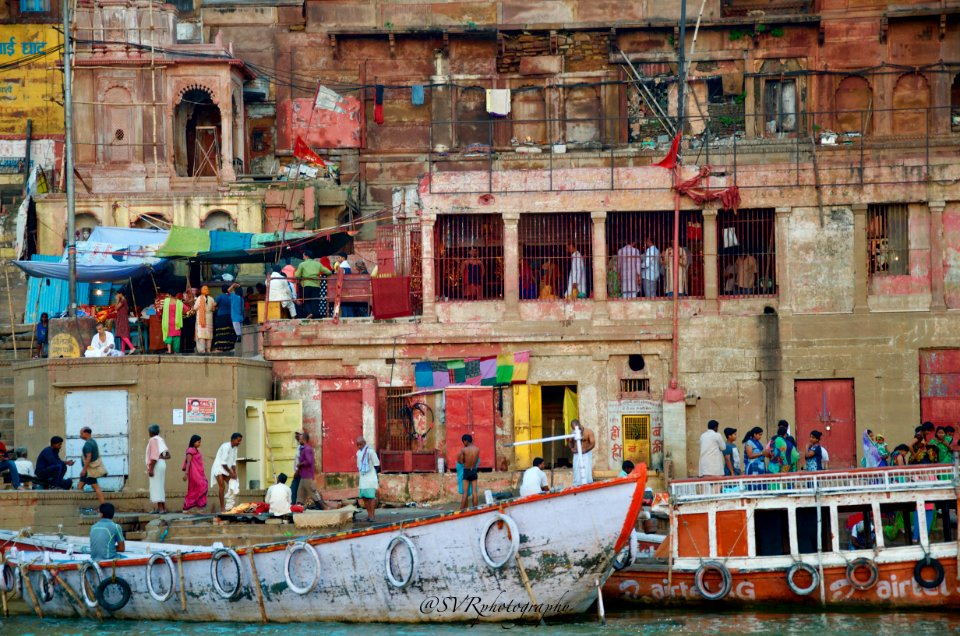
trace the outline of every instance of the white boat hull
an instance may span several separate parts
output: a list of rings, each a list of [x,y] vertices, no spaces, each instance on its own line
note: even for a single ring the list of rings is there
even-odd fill
[[[320,565],[318,577],[314,557],[304,548],[291,554],[290,577],[295,586],[308,587],[316,579],[311,591],[301,594],[290,588],[285,570],[290,544],[268,544],[238,551],[243,588],[234,600],[228,600],[213,587],[210,548],[183,555],[183,594],[179,580],[171,581],[168,566],[161,561],[152,567],[152,579],[161,596],[173,585],[175,590],[167,601],[159,602],[147,590],[147,554],[127,554],[116,562],[115,573],[129,583],[132,593],[128,604],[111,614],[117,618],[167,620],[300,622],[304,621],[393,622],[512,621],[584,612],[597,599],[597,587],[610,573],[613,556],[626,542],[642,496],[646,473],[640,469],[635,476],[430,519],[303,540],[314,550]],[[35,593],[52,566],[77,596],[81,594],[79,567],[84,561],[61,554],[20,552],[11,562],[26,566]],[[79,608],[62,585],[53,583],[53,598],[38,601],[44,616],[72,617],[96,610]],[[229,589],[235,581],[236,567],[227,556],[218,563],[222,586]],[[508,516],[518,528],[518,550],[512,551],[508,525],[498,520],[499,513]],[[388,581],[386,555],[393,540],[393,582]],[[489,560],[506,562],[497,569],[487,564],[481,546],[482,534]],[[101,562],[105,578],[112,576],[114,562]],[[28,605],[34,606],[29,590],[22,590]],[[517,555],[530,584],[526,589]],[[408,538],[411,550],[404,541],[394,541],[399,535]],[[410,583],[402,587],[396,586],[409,576]],[[253,575],[251,551],[258,576]],[[44,559],[56,565],[42,566]]]

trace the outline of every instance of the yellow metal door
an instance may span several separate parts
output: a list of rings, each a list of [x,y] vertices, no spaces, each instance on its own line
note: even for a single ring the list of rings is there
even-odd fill
[[[247,479],[251,481],[258,480],[261,488],[267,488],[275,482],[276,475],[282,472],[287,474],[291,481],[295,466],[293,462],[296,450],[295,432],[302,430],[302,402],[297,400],[271,401],[259,400],[246,400],[246,427],[244,441],[247,458],[259,460],[248,464]]]
[[[623,415],[622,420],[623,459],[632,461],[636,465],[642,462],[649,465],[650,461],[650,415]]]
[[[541,394],[539,385],[514,385],[513,389],[514,397],[514,441],[525,441],[542,438],[542,423]],[[515,447],[515,456],[518,469],[525,469],[531,466],[534,457],[542,456],[542,444],[527,444]]]

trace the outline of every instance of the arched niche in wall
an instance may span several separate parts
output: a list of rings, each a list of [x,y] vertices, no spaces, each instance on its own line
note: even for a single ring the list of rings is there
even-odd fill
[[[564,117],[565,123],[564,130],[565,142],[569,144],[582,144],[600,141],[602,126],[602,111],[599,87],[591,86],[577,86],[566,90],[564,96]]]
[[[101,224],[99,219],[93,212],[77,212],[75,218],[75,227],[76,235],[75,240],[80,241],[88,240],[93,230]]]
[[[930,103],[930,89],[927,80],[922,74],[916,73],[901,75],[894,87],[892,105],[893,109],[892,126],[892,133],[897,136],[912,135],[926,135],[928,131],[927,120]]]
[[[104,111],[104,119],[101,123],[100,142],[103,146],[103,160],[109,163],[130,163],[134,161],[138,142],[133,101],[130,93],[126,88],[115,86],[108,89],[103,95]]]
[[[486,110],[486,91],[480,87],[466,87],[457,89],[456,98],[456,142],[458,147],[462,149],[471,144],[492,145],[492,124]]]
[[[950,95],[950,109],[949,114],[952,132],[960,132],[960,74],[956,74],[953,79]]]
[[[203,228],[212,231],[237,231],[236,223],[233,218],[228,212],[221,210],[213,210],[206,215],[203,222]]]
[[[131,228],[146,229],[155,229],[168,230],[172,224],[166,214],[154,212],[138,214],[130,223]]]
[[[872,125],[873,98],[871,86],[864,77],[857,76],[847,76],[840,81],[835,92],[836,126],[838,132],[861,132],[865,135],[871,133]]]
[[[174,111],[174,162],[177,175],[183,177],[206,176],[215,176],[220,168],[221,154],[220,149],[223,142],[220,110],[210,89],[199,85],[187,87],[181,92]]]
[[[546,111],[545,90],[539,86],[525,86],[514,90],[512,94],[511,117],[513,121],[512,136],[522,143],[529,141],[538,145],[542,145],[552,142],[548,137],[548,129],[546,119]]]

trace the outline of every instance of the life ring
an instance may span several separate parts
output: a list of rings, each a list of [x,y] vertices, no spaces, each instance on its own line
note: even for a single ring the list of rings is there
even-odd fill
[[[490,568],[495,569],[499,569],[506,565],[518,553],[520,535],[518,526],[512,518],[499,512],[497,515],[493,517],[484,525],[479,538],[480,551],[483,559]],[[510,549],[505,557],[501,561],[497,562],[493,561],[486,549],[486,538],[489,531],[494,524],[499,522],[506,524],[510,537]]]
[[[126,606],[132,596],[130,585],[125,579],[115,576],[104,578],[96,588],[96,598],[100,606],[110,612],[116,612]],[[111,600],[112,595],[111,590],[113,590],[120,595],[118,600]]]
[[[869,590],[877,583],[879,576],[878,568],[873,561],[865,557],[860,557],[850,562],[847,567],[846,572],[846,576],[848,580],[855,589],[862,591]],[[864,568],[868,571],[869,577],[865,580],[856,578],[857,571]]]
[[[629,566],[632,563],[629,545],[619,552],[615,557],[612,564],[615,571],[620,571]]]
[[[46,603],[50,602],[53,598],[54,594],[54,582],[52,574],[47,569],[38,571],[40,572],[38,583],[35,587],[38,598],[41,602]]]
[[[820,584],[820,577],[817,569],[810,565],[805,563],[796,563],[788,569],[786,576],[788,585],[792,592],[800,596],[806,596],[810,594],[818,588]],[[811,582],[808,587],[803,588],[799,587],[795,581],[796,575],[801,571],[805,572],[811,577]]]
[[[921,560],[917,562],[914,571],[914,579],[923,589],[935,589],[943,583],[945,576],[944,568],[938,559],[932,557],[928,555]],[[925,579],[923,576],[923,570],[929,567],[933,569],[936,576],[932,579]]]
[[[418,569],[418,557],[416,548],[410,538],[404,535],[399,535],[390,540],[385,553],[385,569],[386,577],[391,586],[397,589],[404,589],[411,583]],[[401,543],[406,547],[410,555],[411,561],[411,566],[410,571],[404,579],[397,579],[393,572],[391,561],[391,557],[396,547]]]
[[[146,580],[148,590],[152,598],[158,602],[165,602],[173,596],[175,591],[176,571],[172,559],[168,555],[158,552],[151,555],[148,561],[146,569]],[[170,585],[166,592],[162,594],[157,591],[152,580],[152,571],[155,564],[161,561],[166,564],[170,579]]]
[[[2,573],[0,573],[0,590],[4,593],[11,592],[15,590],[17,586],[16,570],[8,563],[4,563],[2,567]]]
[[[732,578],[728,570],[722,563],[714,561],[706,561],[696,571],[694,580],[696,589],[701,596],[707,600],[720,600],[729,594],[732,588]],[[707,589],[704,580],[706,574],[712,572],[719,574],[721,578],[721,587],[716,591],[712,592]]]
[[[321,573],[321,566],[318,554],[314,548],[305,542],[299,541],[288,545],[286,549],[286,554],[284,566],[284,572],[286,581],[288,588],[298,594],[303,595],[307,594],[313,590],[319,582]],[[308,585],[302,587],[295,584],[291,576],[290,570],[292,557],[296,552],[301,550],[307,552],[311,556],[315,566],[314,576]]]
[[[89,561],[81,565],[78,571],[80,579],[81,595],[85,604],[92,609],[98,607],[98,603],[96,591],[103,579],[103,571],[97,562],[93,561]],[[96,573],[97,579],[95,584],[90,584],[87,578],[87,572],[92,570]],[[88,589],[92,592],[92,596],[88,593]]]
[[[241,594],[243,586],[242,564],[239,556],[233,549],[225,548],[220,548],[213,552],[210,560],[211,566],[211,577],[213,585],[217,593],[223,598],[229,600],[234,600]],[[237,582],[233,589],[228,590],[223,587],[219,579],[217,565],[220,559],[225,557],[229,557],[237,569]]]

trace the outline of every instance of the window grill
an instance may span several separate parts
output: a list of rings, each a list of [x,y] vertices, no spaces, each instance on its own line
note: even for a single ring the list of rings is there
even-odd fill
[[[380,449],[397,451],[412,450],[413,446],[413,439],[410,428],[410,424],[405,414],[406,410],[406,399],[402,396],[412,391],[411,387],[391,387],[386,389],[386,405],[385,430],[381,430],[382,436],[377,436],[381,443]]]
[[[410,277],[410,291],[413,315],[422,314],[422,253],[421,224],[417,222],[378,225],[376,229],[376,264],[378,277]]]
[[[558,213],[554,214],[522,214],[519,223],[519,241],[520,257],[519,287],[521,300],[547,300],[583,298],[592,298],[592,221],[589,213]]]
[[[867,243],[870,275],[909,275],[909,243],[908,234],[909,214],[907,204],[877,204],[868,206],[867,221]]]
[[[442,215],[437,218],[434,241],[434,265],[437,302],[459,300],[487,300],[502,299],[504,292],[503,241],[503,218],[497,214],[476,215]]]
[[[650,462],[650,415],[623,415],[621,421],[622,427],[623,459],[632,461],[636,464]]]
[[[637,378],[633,379],[620,379],[620,390],[621,394],[640,393],[645,393],[649,392],[649,379],[643,378]]]
[[[609,214],[607,218],[607,275],[608,299],[654,298],[672,297],[673,279],[673,211],[654,212],[622,212]],[[703,297],[703,256],[702,211],[680,211],[680,248],[679,289],[680,295]]]
[[[773,209],[742,209],[735,213],[721,213],[717,226],[719,294],[726,297],[743,297],[775,295],[777,291],[776,266],[775,214]]]

